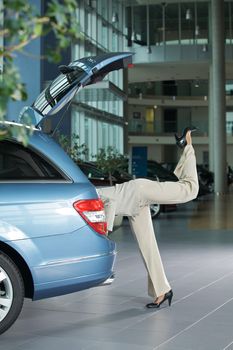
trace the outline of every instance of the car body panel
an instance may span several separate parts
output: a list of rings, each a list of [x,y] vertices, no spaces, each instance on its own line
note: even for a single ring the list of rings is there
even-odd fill
[[[37,238],[12,239],[4,242],[18,252],[28,265],[30,269],[34,284],[34,291],[33,300],[63,294],[68,292],[81,290],[84,288],[89,288],[106,280],[112,274],[116,253],[114,242],[105,237],[100,236],[86,225],[81,228],[71,233],[52,235],[48,236],[42,235]]]
[[[176,175],[171,171],[170,171],[162,166],[161,164],[157,162],[152,160],[148,160],[147,163],[147,176],[148,178],[157,179],[160,181],[164,182],[165,181],[170,181],[174,182],[178,181],[178,179]]]
[[[50,160],[53,164],[58,166],[68,177],[72,179],[73,182],[84,183],[89,183],[86,177],[83,173],[79,168],[61,147],[49,136],[39,131],[35,131],[29,140],[29,147],[30,147],[40,153],[46,155],[46,158]]]
[[[41,132],[37,131],[29,138],[28,150],[32,149],[35,153],[46,156],[47,161],[64,173],[64,180],[31,180],[20,181],[14,180],[0,181],[0,241],[14,249],[24,260],[28,266],[32,276],[34,287],[33,300],[67,293],[92,287],[106,280],[112,274],[116,254],[115,243],[105,236],[97,233],[90,227],[73,207],[74,202],[83,199],[97,199],[98,195],[95,188],[79,168],[67,155],[56,142]],[[16,143],[16,139],[11,141]]]
[[[89,186],[81,184],[47,183],[34,183],[27,184],[23,183],[15,184],[14,183],[8,184],[0,184],[0,191],[1,195],[0,202],[1,209],[0,214],[0,219],[5,220],[11,224],[15,224],[19,229],[23,231],[26,237],[36,238],[42,234],[48,236],[48,235],[61,234],[72,232],[80,228],[85,225],[84,221],[74,208],[73,203],[83,198],[88,199],[97,198],[96,191]]]

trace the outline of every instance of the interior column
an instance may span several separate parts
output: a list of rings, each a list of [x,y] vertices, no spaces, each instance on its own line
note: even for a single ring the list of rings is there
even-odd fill
[[[214,153],[215,194],[226,193],[227,189],[226,166],[226,113],[225,90],[225,44],[224,21],[224,1],[220,0],[212,0],[212,58],[213,80],[212,93],[213,119],[213,131]]]

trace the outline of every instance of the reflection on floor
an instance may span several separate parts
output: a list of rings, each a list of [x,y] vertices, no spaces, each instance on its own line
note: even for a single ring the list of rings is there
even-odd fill
[[[212,195],[208,197],[202,197],[200,200],[199,198],[197,207],[190,220],[190,228],[199,229],[207,229],[218,230],[224,229],[228,230],[229,229],[233,229],[233,195],[231,192],[230,194],[215,196]]]
[[[124,220],[123,226],[109,236],[117,242],[118,254],[115,268],[117,277],[111,286],[99,287],[65,296],[34,302],[26,301],[20,317],[11,329],[0,337],[1,350],[39,350],[43,349],[58,350],[171,350],[233,350],[233,333],[232,329],[233,307],[233,257],[232,204],[233,198],[229,195],[222,197],[207,197],[178,207],[176,212],[162,214],[154,223],[157,238],[166,273],[174,292],[173,302],[170,309],[167,304],[156,310],[147,310],[144,305],[152,300],[147,295],[147,278],[144,266],[129,227],[128,221]]]

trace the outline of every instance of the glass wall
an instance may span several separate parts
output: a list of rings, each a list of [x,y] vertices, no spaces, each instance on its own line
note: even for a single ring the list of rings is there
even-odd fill
[[[227,134],[232,135],[233,135],[233,112],[227,112],[226,115],[226,130]]]
[[[209,14],[208,8],[209,4],[205,2],[204,3],[200,2],[199,2],[197,3],[196,4],[196,17],[195,32],[196,42],[199,44],[207,44],[209,41],[209,29],[208,31],[209,23]]]
[[[132,8],[132,14],[133,18],[132,25],[133,28],[132,37],[134,44],[139,45],[147,45],[147,32],[146,27],[147,29],[147,23],[146,6],[136,6]]]
[[[163,7],[160,5],[150,5],[149,8],[149,21],[150,45],[162,45],[164,42],[164,28]]]
[[[73,47],[73,59],[89,56],[95,56],[102,53],[124,51],[125,44],[124,40],[123,27],[125,27],[124,14],[124,7],[121,1],[117,0],[78,0],[77,17],[80,27],[82,35],[82,39]],[[72,132],[76,132],[79,136],[81,141],[87,145],[90,151],[89,156],[95,152],[101,147],[106,148],[113,143],[119,152],[123,152],[123,127],[115,125],[113,121],[105,122],[97,117],[93,114],[88,113],[88,106],[95,107],[98,111],[110,113],[122,119],[123,115],[123,101],[119,99],[115,99],[111,98],[109,93],[109,97],[96,101],[95,96],[85,103],[87,106],[86,111],[75,109],[72,118]],[[105,80],[109,80],[119,88],[123,90],[123,70],[119,70],[111,73],[106,76]],[[108,94],[103,93],[102,96],[107,96]],[[90,90],[90,97],[92,93]]]
[[[172,96],[183,97],[194,96],[199,97],[197,96],[203,97],[208,95],[208,80],[200,80],[194,79],[196,80],[182,80],[176,81],[172,80],[168,81],[161,81],[163,82],[157,81],[145,82],[133,83],[129,84],[129,97],[140,98],[160,98],[163,96],[167,96],[174,97]],[[233,94],[233,85],[228,84],[226,88],[227,88],[228,94]]]
[[[182,45],[187,44],[194,44],[195,42],[195,10],[194,3],[182,3],[181,6],[181,43]]]
[[[175,45],[179,44],[180,40],[179,19],[179,6],[176,5],[178,4],[167,4],[166,8],[165,9],[165,40],[166,44],[171,44]]]
[[[209,4],[207,0],[202,2],[183,2],[171,3],[161,2],[161,4],[153,5],[148,5],[148,11],[146,6],[141,5],[129,7],[126,8],[126,26],[128,29],[128,46],[164,45],[175,45],[180,44],[184,45],[189,44],[207,44],[209,40],[208,26],[209,28]]]
[[[225,13],[224,11],[225,21],[225,33],[226,43],[228,44],[232,44],[233,40],[233,4],[231,1],[227,1],[225,4],[225,9],[224,7]]]
[[[88,148],[88,153],[85,158],[85,160],[93,160],[93,156],[97,154],[99,148],[106,148],[109,146],[114,146],[120,153],[124,153],[123,144],[123,126],[115,125],[109,122],[105,122],[97,119],[93,119],[93,116],[85,112],[80,111],[73,106],[72,115],[72,132],[79,135],[79,139],[80,145],[85,144]]]

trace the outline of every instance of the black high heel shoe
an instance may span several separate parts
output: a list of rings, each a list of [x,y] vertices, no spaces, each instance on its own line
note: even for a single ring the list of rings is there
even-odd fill
[[[158,303],[150,303],[145,306],[148,308],[159,308],[161,304],[163,304],[167,299],[168,301],[169,306],[171,306],[171,302],[173,297],[173,292],[171,289],[169,292],[165,293],[164,297],[162,301]]]
[[[186,139],[186,135],[188,131],[193,132],[197,130],[197,127],[194,126],[190,126],[185,128],[181,137],[178,137],[178,136],[176,133],[175,136],[177,146],[181,147],[179,148],[183,148],[185,147],[187,143]]]

